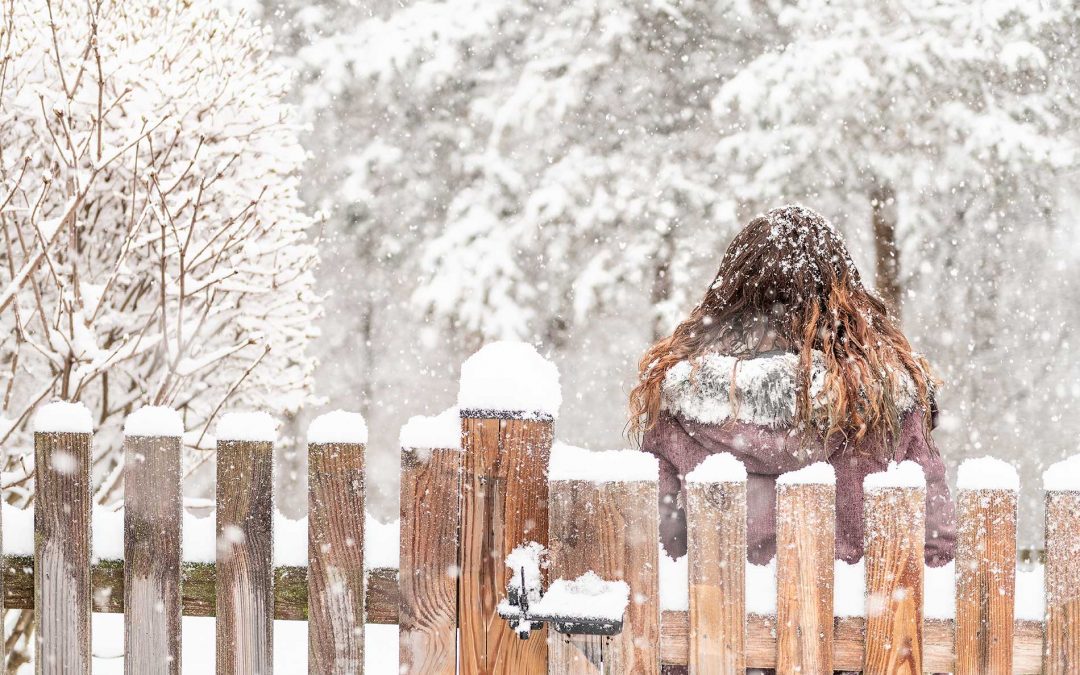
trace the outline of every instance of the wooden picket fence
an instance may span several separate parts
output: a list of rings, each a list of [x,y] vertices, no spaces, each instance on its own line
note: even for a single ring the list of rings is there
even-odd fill
[[[1080,492],[1052,491],[1046,494],[1045,622],[1014,620],[1017,492],[1008,490],[960,491],[956,621],[922,617],[924,491],[920,488],[882,488],[867,493],[866,593],[875,603],[865,619],[833,617],[833,555],[834,487],[820,484],[786,485],[778,493],[777,615],[746,614],[746,495],[744,482],[692,483],[688,501],[689,612],[659,610],[657,481],[547,480],[553,421],[540,413],[463,410],[461,448],[402,448],[400,569],[364,570],[364,444],[310,444],[308,567],[273,567],[271,441],[218,441],[216,565],[181,561],[180,438],[138,436],[125,438],[125,561],[91,561],[90,433],[36,433],[35,557],[5,560],[2,598],[7,609],[35,609],[38,673],[90,673],[90,612],[125,612],[127,673],[180,673],[180,615],[217,616],[217,672],[269,675],[274,618],[309,621],[309,670],[313,673],[355,673],[363,670],[363,623],[399,623],[402,673],[657,673],[662,664],[686,664],[693,673],[741,673],[746,667],[775,668],[782,673],[852,670],[874,673],[1080,673]],[[543,628],[523,642],[495,613],[509,577],[502,560],[510,550],[531,539],[551,550],[547,579],[575,577],[587,570],[629,583],[632,598],[622,633],[611,637],[549,635]]]

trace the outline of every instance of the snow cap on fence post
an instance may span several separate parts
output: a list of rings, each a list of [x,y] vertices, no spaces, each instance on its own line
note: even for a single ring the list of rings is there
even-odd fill
[[[549,463],[549,481],[585,481],[598,483],[613,482],[658,481],[659,469],[657,457],[648,453],[632,450],[592,451],[560,442],[556,442],[552,447]]]
[[[1019,491],[1019,477],[1015,466],[1007,462],[991,457],[985,457],[968,459],[962,462],[958,470],[957,479],[957,490],[996,490]]]
[[[260,442],[275,442],[278,421],[266,412],[237,412],[224,414],[218,421],[216,436],[218,440]]]
[[[513,412],[556,418],[562,401],[558,370],[554,364],[541,356],[533,346],[524,342],[498,341],[485,345],[462,364],[458,398],[458,404],[464,416],[484,416],[469,414],[479,411]]]
[[[366,444],[368,439],[368,430],[365,419],[362,414],[338,409],[316,417],[308,426],[307,439],[309,444]]]
[[[691,483],[743,483],[747,481],[747,472],[743,463],[731,454],[726,452],[711,454],[686,475],[686,480]]]
[[[1043,473],[1043,486],[1045,491],[1072,492],[1080,492],[1080,453],[1050,465]]]
[[[865,491],[893,488],[925,488],[926,484],[924,471],[920,465],[913,461],[907,460],[898,463],[890,461],[886,470],[869,474],[864,479],[864,487]]]
[[[800,469],[782,474],[777,478],[777,485],[835,485],[836,481],[835,467],[826,462],[816,462]]]
[[[174,409],[163,406],[145,406],[138,409],[126,417],[124,425],[124,436],[169,437],[182,437],[184,433],[184,427],[181,415]]]
[[[69,402],[56,400],[41,407],[35,413],[33,425],[34,431],[38,433],[84,433],[89,434],[93,432],[92,418],[90,412],[82,402]]]
[[[461,449],[461,425],[459,407],[453,406],[434,416],[426,416],[420,415],[412,416],[401,428],[399,436],[399,443],[402,448],[423,449]]]

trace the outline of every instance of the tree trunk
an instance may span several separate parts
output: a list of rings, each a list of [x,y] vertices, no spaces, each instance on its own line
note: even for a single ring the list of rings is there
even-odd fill
[[[876,186],[871,193],[872,220],[874,237],[875,261],[875,285],[877,291],[898,320],[901,315],[901,299],[900,262],[896,236],[896,213],[895,192],[891,186],[886,184]]]

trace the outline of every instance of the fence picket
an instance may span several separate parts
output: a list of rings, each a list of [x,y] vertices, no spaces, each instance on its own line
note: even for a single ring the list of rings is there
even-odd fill
[[[401,458],[400,512],[401,521],[400,539],[399,660],[401,673],[412,675],[452,675],[456,672],[457,584],[458,525],[462,454],[459,449],[423,449],[403,448]]]
[[[217,444],[216,531],[217,535],[216,638],[217,675],[270,675],[272,671],[273,609],[273,441],[259,438],[260,434],[240,439],[223,438],[220,430]],[[234,425],[248,427],[262,422],[245,420]],[[227,414],[218,425],[226,426]]]
[[[345,413],[344,423],[359,428],[345,429],[356,435],[321,442],[314,431],[324,417],[316,419],[309,430],[308,463],[309,494],[308,547],[308,600],[309,674],[346,675],[363,671],[365,609],[364,570],[365,495],[364,480],[365,450],[366,428],[360,415]],[[355,442],[336,442],[340,439]]]
[[[777,489],[777,674],[782,675],[793,673],[831,673],[833,669],[833,595],[835,544],[835,484],[811,483],[784,483],[782,477]],[[831,475],[831,467],[824,465]]]
[[[125,672],[134,675],[181,672],[180,630],[181,604],[180,586],[182,505],[180,483],[181,438],[177,436],[156,436],[126,435],[124,441],[125,460],[124,575]]]
[[[956,675],[1011,675],[1013,669],[1014,609],[1015,599],[1017,494],[1015,490],[994,489],[962,490],[958,492],[958,528],[956,562]]]
[[[626,610],[622,632],[610,637],[553,634],[549,673],[603,673],[616,675],[630,673],[657,673],[660,666],[659,652],[658,523],[656,480],[634,480],[614,482],[598,482],[583,480],[552,480],[551,485],[551,578],[573,579],[590,570],[607,580],[623,580],[630,586],[630,602]]]
[[[36,489],[34,578],[35,582],[36,672],[40,675],[52,673],[91,673],[90,647],[91,589],[90,560],[91,553],[90,478],[91,433],[38,431],[34,434],[35,444]]]
[[[521,640],[497,614],[497,601],[505,596],[509,573],[504,564],[505,557],[520,544],[533,541],[546,547],[548,543],[548,486],[546,478],[552,438],[552,420],[529,412],[517,419],[508,414],[502,419],[462,410],[462,429],[463,465],[460,562],[461,577],[458,617],[461,639],[461,667],[465,672],[485,675],[499,673],[539,673],[548,670],[547,627],[537,630],[529,640]]]
[[[865,490],[864,500],[866,588],[867,608],[864,666],[865,674],[920,675],[923,671],[922,635],[923,631],[923,586],[925,519],[925,487],[878,487]]]
[[[1046,558],[1045,577],[1046,609],[1045,644],[1043,672],[1047,675],[1074,675],[1080,671],[1080,556],[1077,551],[1080,534],[1080,491],[1051,489],[1046,492],[1045,513]]]
[[[696,480],[691,476],[687,483],[687,503],[686,508],[689,581],[689,670],[696,675],[741,675],[746,667],[746,631],[745,586],[747,521],[746,514],[746,479],[737,482]]]

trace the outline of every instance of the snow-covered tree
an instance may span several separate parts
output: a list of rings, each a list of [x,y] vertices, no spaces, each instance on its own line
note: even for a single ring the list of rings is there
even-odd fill
[[[878,292],[898,307],[909,276],[901,267],[902,253],[911,246],[956,228],[967,229],[1012,209],[1049,209],[1057,176],[1078,161],[1075,139],[1066,134],[1080,117],[1072,92],[1074,73],[1064,73],[1051,54],[1062,30],[1075,20],[1075,9],[1065,2],[1033,3],[1013,1],[973,4],[959,0],[802,0],[783,7],[778,20],[786,35],[724,83],[713,103],[727,132],[718,144],[719,168],[741,199],[763,204],[790,197],[807,197],[826,210],[864,219],[871,227]],[[999,243],[1002,235],[987,231]]]
[[[313,361],[305,352],[321,307],[312,282],[317,256],[305,233],[310,224],[298,196],[298,170],[304,160],[289,106],[281,101],[291,83],[284,70],[268,59],[268,35],[243,17],[222,10],[217,3],[95,0],[78,2],[4,2],[0,38],[0,269],[5,277],[0,285],[0,381],[3,391],[0,437],[14,471],[31,465],[16,456],[27,444],[32,408],[54,397],[85,402],[93,412],[98,429],[94,463],[100,501],[112,497],[122,468],[118,461],[120,423],[124,415],[143,404],[172,405],[184,414],[191,467],[201,464],[213,448],[206,425],[222,407],[257,407],[288,415],[310,399]]]
[[[720,192],[709,162],[716,129],[708,108],[713,93],[737,54],[753,46],[745,34],[730,28],[743,15],[707,2],[660,3],[605,0],[528,2],[453,0],[414,2],[395,12],[371,17],[300,50],[297,57],[310,74],[302,99],[325,129],[344,119],[356,150],[341,157],[341,201],[353,228],[364,231],[365,253],[410,269],[413,307],[450,321],[456,331],[475,336],[541,339],[558,345],[567,326],[582,323],[602,308],[620,305],[644,291],[660,331],[685,304],[687,285],[678,279],[696,265],[713,266],[710,250],[734,225],[730,199]]]

